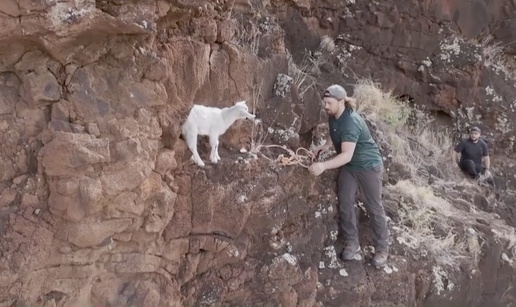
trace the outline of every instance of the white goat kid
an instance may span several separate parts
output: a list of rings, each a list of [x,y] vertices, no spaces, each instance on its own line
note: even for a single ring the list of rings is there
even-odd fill
[[[211,149],[210,158],[212,163],[216,163],[221,159],[218,154],[219,136],[225,133],[230,126],[238,119],[254,119],[255,115],[249,113],[246,101],[240,101],[235,103],[232,107],[221,108],[202,106],[204,105],[194,105],[189,114],[182,128],[182,134],[185,141],[192,154],[191,159],[199,166],[204,167],[205,165],[198,153],[197,148],[197,135],[208,135]]]

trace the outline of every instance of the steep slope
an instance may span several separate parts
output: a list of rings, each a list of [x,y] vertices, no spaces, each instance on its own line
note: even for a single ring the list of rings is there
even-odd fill
[[[431,306],[449,304],[507,306],[516,296],[513,286],[516,214],[513,209],[516,165],[509,157],[514,156],[514,93],[510,15],[504,12],[515,12],[513,1],[392,1],[384,3],[358,3],[354,1],[111,1],[107,0],[31,1],[7,0],[0,3],[0,306],[159,306],[236,305],[327,306]],[[336,257],[340,247],[333,171],[316,180],[299,164],[286,166],[273,160],[289,150],[264,148],[259,155],[255,145],[280,144],[293,150],[319,143],[325,132],[325,115],[321,113],[319,92],[334,81],[345,85],[358,99],[385,157],[385,202],[392,234],[393,257],[385,271],[367,266],[371,254],[367,217],[357,203],[364,253],[361,261],[342,263]],[[189,161],[190,154],[179,134],[179,128],[193,103],[224,107],[244,98],[256,112],[259,122],[238,121],[221,139],[219,164],[198,168]],[[449,146],[473,123],[486,130],[496,177],[496,190],[464,180],[449,157]],[[453,131],[433,127],[426,113],[407,107],[403,98],[434,111],[438,124],[453,127]],[[210,146],[203,139],[198,148],[206,162]],[[508,50],[485,38],[491,32]],[[362,77],[374,79],[377,83],[358,81]],[[469,16],[484,16],[481,22]]]

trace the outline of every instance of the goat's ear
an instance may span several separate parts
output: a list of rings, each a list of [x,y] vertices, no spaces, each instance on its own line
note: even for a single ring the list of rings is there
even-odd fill
[[[246,103],[246,101],[239,101],[234,104],[236,105],[245,105]]]

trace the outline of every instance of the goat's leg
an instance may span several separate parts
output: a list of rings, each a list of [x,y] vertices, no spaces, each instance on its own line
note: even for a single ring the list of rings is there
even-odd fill
[[[192,160],[199,166],[204,167],[205,165],[201,158],[200,158],[199,154],[197,150],[197,132],[195,131],[190,131],[185,135],[186,141],[188,147],[192,153]]]
[[[221,160],[221,159],[218,153],[218,148],[219,144],[218,142],[215,150],[216,157],[218,161]]]
[[[218,146],[219,142],[218,139],[218,135],[213,135],[213,134],[209,136],[210,146],[211,148],[210,159],[212,163],[217,163],[220,158],[219,156],[218,158]]]
[[[251,119],[251,120],[255,118],[257,116],[255,115],[254,115],[248,112],[244,112],[244,115],[245,113],[247,119]]]
[[[218,135],[216,136],[214,136],[215,141],[214,144],[215,142],[214,151],[214,155],[217,161],[221,160],[221,159],[218,152],[219,141],[219,137],[221,136]]]

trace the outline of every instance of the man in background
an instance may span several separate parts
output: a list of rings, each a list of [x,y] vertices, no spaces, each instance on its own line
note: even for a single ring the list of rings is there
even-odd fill
[[[461,141],[454,149],[456,153],[456,158],[461,170],[467,174],[473,179],[477,180],[480,179],[480,175],[484,174],[487,177],[491,177],[489,169],[490,167],[490,159],[487,144],[480,138],[481,134],[481,130],[477,127],[472,127],[470,130],[470,137]],[[488,183],[492,184],[492,179],[489,178]]]

